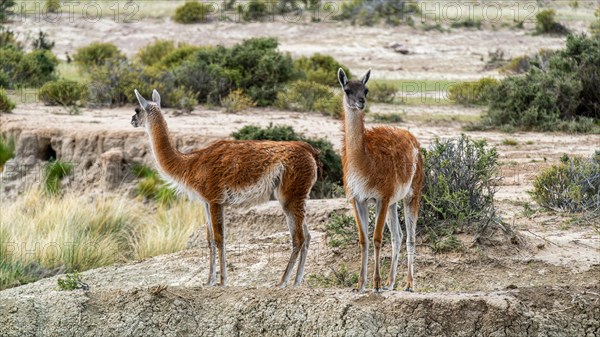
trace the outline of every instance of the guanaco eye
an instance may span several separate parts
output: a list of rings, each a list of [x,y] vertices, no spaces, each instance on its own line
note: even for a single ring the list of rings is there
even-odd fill
[[[351,91],[349,90],[345,90],[346,95],[350,95],[351,93]]]
[[[366,89],[365,90],[364,94],[367,95],[369,91],[370,90]]]

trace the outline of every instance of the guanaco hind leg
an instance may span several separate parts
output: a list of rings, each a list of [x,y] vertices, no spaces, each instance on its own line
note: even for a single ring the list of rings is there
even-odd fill
[[[392,260],[390,269],[390,273],[388,278],[387,285],[383,288],[386,290],[393,290],[395,285],[400,252],[402,242],[402,238],[403,234],[399,223],[398,216],[397,203],[393,203],[393,204],[389,206],[387,216],[387,224],[391,234],[392,250]]]
[[[210,210],[208,203],[205,203],[205,207],[207,222],[207,240],[209,248],[210,257],[209,272],[209,276],[207,284],[209,286],[214,286],[216,282],[216,246],[213,233],[212,222]]]
[[[413,292],[414,286],[414,267],[415,245],[415,235],[416,225],[418,214],[418,200],[416,203],[413,196],[413,198],[403,200],[404,206],[404,211],[407,235],[406,239],[407,251],[407,276],[405,285],[404,290]]]
[[[282,288],[286,286],[289,280],[299,254],[302,250],[307,237],[304,230],[304,201],[300,202],[286,202],[282,201],[281,203],[291,235],[292,246],[292,250],[289,261],[280,282],[277,286]],[[303,265],[299,265],[298,270],[299,272]]]

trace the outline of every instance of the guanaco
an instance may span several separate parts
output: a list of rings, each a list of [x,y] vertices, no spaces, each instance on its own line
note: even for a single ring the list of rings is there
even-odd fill
[[[347,197],[351,200],[358,229],[362,261],[357,291],[364,292],[366,283],[368,252],[368,226],[369,222],[368,205],[370,201],[375,201],[376,217],[373,237],[375,265],[372,284],[377,292],[381,288],[380,267],[380,253],[384,226],[386,222],[391,232],[392,250],[392,262],[387,284],[383,289],[394,289],[401,244],[403,235],[398,220],[397,202],[403,200],[407,238],[408,272],[404,289],[411,292],[413,288],[415,244],[415,228],[418,216],[420,199],[424,179],[423,164],[419,142],[409,131],[392,127],[376,127],[365,129],[364,120],[368,89],[366,85],[370,77],[371,69],[359,80],[349,80],[341,67],[338,71],[338,79],[343,91],[343,136],[342,155],[345,190]]]
[[[160,95],[155,89],[152,93],[152,101],[147,101],[135,90],[140,105],[130,123],[135,127],[144,127],[149,137],[152,151],[160,174],[178,189],[204,204],[207,216],[207,239],[210,250],[210,265],[208,285],[216,285],[216,250],[218,250],[220,265],[220,285],[225,286],[227,282],[227,270],[224,221],[224,205],[248,205],[264,203],[273,195],[278,199],[283,209],[292,239],[292,252],[285,271],[278,286],[285,288],[299,254],[299,261],[294,285],[298,286],[302,281],[307,254],[311,237],[305,219],[306,203],[309,193],[317,178],[318,166],[318,152],[305,142],[247,141],[220,140],[204,148],[187,153],[181,153],[171,143],[166,122],[161,112]]]

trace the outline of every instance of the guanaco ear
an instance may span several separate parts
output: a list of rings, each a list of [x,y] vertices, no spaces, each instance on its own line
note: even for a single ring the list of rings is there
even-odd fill
[[[368,81],[370,77],[371,69],[369,69],[366,74],[365,74],[361,80],[361,82],[364,84],[362,85],[366,85],[366,84]]]
[[[141,95],[136,88],[134,91],[140,105],[144,110],[148,111],[147,107],[148,109],[149,104]]]
[[[155,88],[152,93],[152,98],[153,102],[154,102],[158,105],[159,109],[161,106],[160,102],[161,100],[160,96],[157,90]]]
[[[339,82],[343,88],[348,83],[348,79],[346,74],[342,68],[339,68],[338,73],[338,78]]]

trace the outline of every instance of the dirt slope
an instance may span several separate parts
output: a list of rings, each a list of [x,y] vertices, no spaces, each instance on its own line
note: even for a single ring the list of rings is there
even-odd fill
[[[55,291],[55,278],[46,279],[36,283],[0,292],[0,316],[1,336],[230,336],[422,336],[597,336],[600,331],[600,287],[544,287],[495,292],[451,293],[420,293],[392,292],[357,294],[345,289],[276,289],[264,287],[241,287],[211,288],[170,283],[168,268],[153,271],[156,277],[162,274],[166,278],[158,282],[144,282],[144,276],[137,273],[145,267],[143,262],[137,268],[109,267],[83,273],[83,278],[89,282],[91,291]],[[140,281],[136,287],[121,287],[112,280],[121,268],[129,270],[128,274],[120,276]],[[180,253],[162,259],[163,266],[176,266]]]

